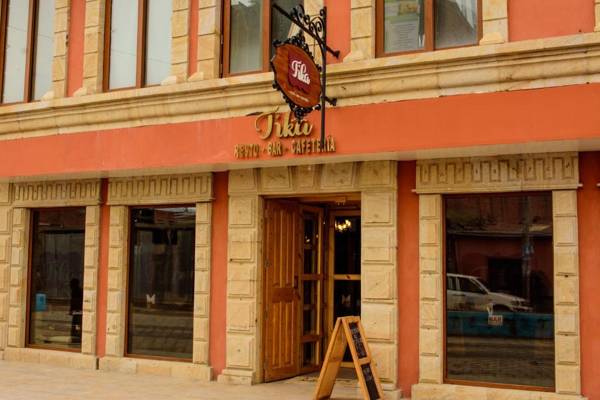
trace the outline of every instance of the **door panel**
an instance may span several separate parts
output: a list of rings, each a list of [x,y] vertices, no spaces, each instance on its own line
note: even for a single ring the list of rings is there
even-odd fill
[[[300,339],[299,313],[300,307],[300,296],[298,288],[299,272],[302,265],[302,218],[299,205],[295,202],[285,201],[267,200],[265,214],[265,317],[265,352],[264,356],[265,376],[265,381],[272,381],[298,375],[300,367],[299,357]]]

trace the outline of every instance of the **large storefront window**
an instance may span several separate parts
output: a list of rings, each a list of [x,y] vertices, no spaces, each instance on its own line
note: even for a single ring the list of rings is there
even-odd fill
[[[29,301],[29,329],[28,342],[29,346],[79,350],[81,346],[83,289],[83,267],[85,224],[85,208],[66,208],[60,209],[32,210],[31,259]]]
[[[131,224],[129,286],[129,302],[127,342],[127,354],[132,355],[186,359],[192,359],[194,277],[195,221],[195,207],[173,207],[131,208]]]
[[[445,198],[446,242],[446,377],[449,382],[478,382],[546,388],[553,388],[555,376],[553,294],[553,245],[552,200],[550,193],[520,194],[452,196]]]

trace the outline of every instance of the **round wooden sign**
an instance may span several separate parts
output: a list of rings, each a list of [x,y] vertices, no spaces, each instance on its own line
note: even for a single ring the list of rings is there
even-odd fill
[[[321,90],[320,73],[315,63],[309,54],[299,47],[290,43],[286,43],[276,47],[275,55],[271,61],[275,75],[275,79],[281,90],[289,99],[299,107],[310,108],[315,106],[320,103]]]

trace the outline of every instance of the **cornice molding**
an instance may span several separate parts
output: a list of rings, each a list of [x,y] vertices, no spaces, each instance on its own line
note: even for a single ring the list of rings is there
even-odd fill
[[[483,46],[477,46],[335,64],[328,66],[328,95],[338,98],[338,107],[474,93],[487,93],[600,82],[600,32],[562,37]],[[272,89],[272,72],[250,75],[181,83],[170,85],[47,100],[33,103],[0,106],[0,140],[46,135],[93,131],[246,116],[253,113],[268,111],[284,104],[280,95]]]

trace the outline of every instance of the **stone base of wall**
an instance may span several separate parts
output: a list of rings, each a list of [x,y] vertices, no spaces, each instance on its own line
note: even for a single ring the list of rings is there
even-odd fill
[[[549,392],[503,389],[483,387],[452,385],[450,384],[420,384],[412,385],[412,400],[438,400],[442,399],[447,400],[482,399],[491,399],[530,400],[585,400],[585,397],[574,395],[566,395]]]
[[[26,362],[50,365],[60,367],[80,369],[97,369],[97,357],[92,355],[87,355],[83,354],[53,350],[47,350],[27,348],[5,348],[3,358],[6,361]]]
[[[221,374],[217,378],[217,382],[221,383],[233,385],[251,385],[256,383],[254,374],[252,371],[244,370],[224,369]]]
[[[108,357],[104,357],[99,359],[99,369],[101,370],[133,374],[142,374],[163,376],[167,376],[205,381],[210,381],[212,377],[212,368],[203,364],[197,364],[185,362],[139,359],[134,358]]]

